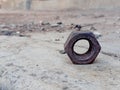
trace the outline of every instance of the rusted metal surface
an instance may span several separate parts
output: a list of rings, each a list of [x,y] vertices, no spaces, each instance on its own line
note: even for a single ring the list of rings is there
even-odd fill
[[[68,38],[64,46],[65,51],[70,58],[73,63],[76,64],[89,64],[93,63],[96,58],[98,55],[101,49],[101,47],[99,43],[92,32],[87,32],[75,31],[71,33]],[[87,52],[83,54],[79,54],[74,51],[74,46],[77,41],[79,41],[80,40],[87,40],[88,41],[90,46],[89,47],[88,51]]]

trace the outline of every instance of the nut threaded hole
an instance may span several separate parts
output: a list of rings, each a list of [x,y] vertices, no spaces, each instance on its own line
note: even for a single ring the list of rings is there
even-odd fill
[[[89,49],[90,45],[88,41],[83,39],[78,41],[77,41],[74,46],[73,48],[74,52],[76,52],[78,54],[85,54]]]

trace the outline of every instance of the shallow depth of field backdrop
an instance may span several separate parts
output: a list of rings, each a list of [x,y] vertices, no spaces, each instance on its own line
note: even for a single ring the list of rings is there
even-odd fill
[[[51,10],[66,9],[76,8],[79,9],[119,9],[120,7],[120,0],[0,0],[0,7],[1,9],[14,10],[27,10],[25,9],[32,10]]]

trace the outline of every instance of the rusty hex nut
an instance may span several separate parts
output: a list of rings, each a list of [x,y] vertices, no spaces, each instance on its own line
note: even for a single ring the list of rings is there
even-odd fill
[[[75,31],[71,33],[68,38],[64,45],[64,49],[67,54],[73,63],[74,64],[90,64],[94,62],[99,53],[101,49],[101,47],[99,43],[95,37],[95,35],[91,32],[87,32]],[[87,52],[83,54],[79,54],[74,51],[74,47],[75,43],[79,41],[80,40],[87,40],[89,43],[89,48]]]

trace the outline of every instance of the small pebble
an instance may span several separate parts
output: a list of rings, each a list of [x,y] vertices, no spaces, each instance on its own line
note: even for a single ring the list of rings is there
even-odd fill
[[[59,53],[61,54],[65,54],[67,53],[63,50],[60,50]]]
[[[55,39],[55,41],[60,41],[60,39]]]
[[[45,31],[45,28],[43,27],[42,26],[40,30],[42,31]]]
[[[50,25],[50,23],[48,22],[43,21],[42,23],[41,21],[41,25]]]
[[[58,24],[52,24],[51,27],[58,27],[60,25]]]
[[[61,22],[57,22],[58,25],[61,25],[63,23]]]
[[[18,32],[17,30],[16,34],[20,34],[19,30]]]
[[[94,31],[97,30],[96,28],[92,26],[92,27],[89,29]]]
[[[98,32],[93,32],[93,33],[98,40],[100,37],[102,37],[102,34]]]
[[[73,28],[80,30],[81,30],[82,26],[80,25],[75,25],[75,27]]]

